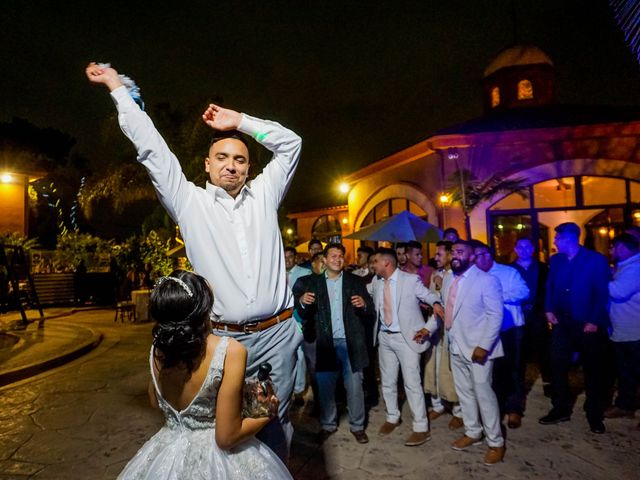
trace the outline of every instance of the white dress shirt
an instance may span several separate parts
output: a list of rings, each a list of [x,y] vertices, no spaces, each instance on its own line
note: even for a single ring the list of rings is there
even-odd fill
[[[230,323],[244,323],[269,317],[293,305],[291,290],[287,285],[282,241],[278,223],[277,210],[292,180],[300,156],[301,140],[299,136],[275,122],[262,120],[243,114],[238,130],[250,135],[275,155],[255,179],[244,186],[235,199],[224,190],[208,182],[205,189],[196,186],[185,178],[178,160],[168,147],[148,116],[133,101],[124,86],[110,92],[117,107],[121,129],[137,148],[139,162],[147,169],[160,201],[169,214],[178,225],[185,241],[187,255],[196,272],[205,277],[211,284],[215,298],[213,312],[219,320]]]
[[[494,262],[492,268],[487,272],[498,278],[502,287],[504,306],[504,313],[501,331],[509,330],[510,328],[523,326],[525,323],[524,315],[520,304],[529,297],[529,289],[525,281],[516,269],[507,265],[501,264]]]

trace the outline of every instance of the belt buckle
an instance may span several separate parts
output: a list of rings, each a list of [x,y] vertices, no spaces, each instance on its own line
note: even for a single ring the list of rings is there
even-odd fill
[[[246,323],[242,325],[242,329],[243,333],[254,333],[259,331],[258,327],[260,322],[249,322],[251,323]]]

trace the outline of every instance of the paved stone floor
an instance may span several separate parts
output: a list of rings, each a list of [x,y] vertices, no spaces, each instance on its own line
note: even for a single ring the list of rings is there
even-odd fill
[[[150,324],[113,324],[113,311],[90,311],[49,322],[62,322],[100,331],[105,335],[103,341],[94,351],[66,365],[23,381],[0,388],[0,479],[113,479],[143,442],[159,428],[162,422],[160,413],[148,407],[147,394]],[[535,419],[548,410],[548,400],[542,395],[540,384],[535,384],[529,396],[527,416],[521,429],[508,432],[506,461],[493,467],[485,467],[481,461],[486,447],[478,446],[463,453],[450,450],[450,443],[460,434],[447,429],[447,418],[439,418],[432,426],[432,440],[420,447],[403,447],[403,440],[409,434],[410,422],[408,411],[404,411],[405,422],[390,436],[382,438],[375,434],[385,419],[381,406],[370,411],[369,444],[358,445],[348,432],[348,422],[344,419],[339,431],[320,448],[313,441],[318,424],[303,408],[293,412],[296,433],[294,439],[291,469],[297,479],[345,479],[400,478],[404,479],[497,478],[628,479],[637,478],[640,470],[640,432],[633,430],[639,419],[607,421],[607,434],[597,436],[590,433],[578,406],[572,421],[556,426],[540,426]]]

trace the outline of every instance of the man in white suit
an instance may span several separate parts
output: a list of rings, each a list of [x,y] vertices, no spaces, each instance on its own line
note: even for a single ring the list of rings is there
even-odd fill
[[[419,306],[420,301],[430,304],[437,315],[444,315],[439,296],[427,289],[417,275],[404,272],[399,269],[395,250],[382,248],[377,251],[374,266],[377,275],[370,285],[378,320],[375,332],[375,340],[378,344],[379,360],[383,396],[386,408],[386,421],[379,431],[379,435],[389,435],[400,423],[400,414],[397,393],[398,372],[401,368],[407,401],[413,416],[412,434],[405,441],[405,446],[415,446],[423,444],[430,439],[429,425],[420,375],[420,356],[430,346],[429,337],[437,328],[437,323],[433,318],[426,325]]]
[[[485,465],[492,465],[502,460],[505,452],[504,441],[501,430],[499,409],[497,399],[492,387],[492,375],[494,360],[504,355],[499,336],[503,317],[503,302],[501,285],[496,277],[481,270],[473,264],[475,260],[474,250],[468,241],[458,240],[453,244],[451,265],[455,278],[449,289],[445,303],[445,327],[449,334],[453,377],[462,410],[465,432],[464,436],[454,441],[452,448],[456,450],[464,450],[483,441],[483,433],[489,447],[484,459]]]

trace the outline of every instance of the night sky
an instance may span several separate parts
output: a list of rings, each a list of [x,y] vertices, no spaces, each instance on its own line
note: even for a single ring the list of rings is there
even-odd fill
[[[243,1],[121,2],[3,0],[0,12],[0,122],[21,117],[40,127],[54,127],[76,137],[78,152],[90,156],[100,124],[114,109],[106,91],[90,86],[83,75],[88,61],[107,61],[136,80],[148,105],[169,102],[175,107],[198,105],[197,116],[211,97],[223,97],[224,105],[259,117],[276,120],[300,134],[304,141],[301,165],[285,203],[286,212],[345,202],[333,194],[336,179],[427,137],[433,131],[481,115],[480,79],[484,68],[500,50],[514,43],[536,44],[553,59],[557,70],[559,101],[567,104],[640,105],[640,70],[615,22],[606,1],[564,0],[454,0],[407,2],[319,2]],[[512,9],[515,5],[515,35]]]

